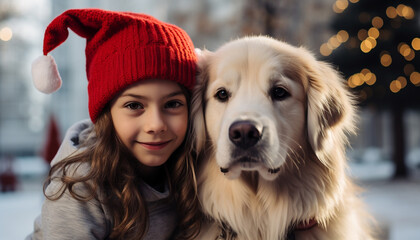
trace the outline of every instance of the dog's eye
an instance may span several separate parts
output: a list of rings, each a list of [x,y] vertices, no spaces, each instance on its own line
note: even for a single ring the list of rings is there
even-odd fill
[[[286,98],[291,95],[283,88],[281,87],[273,87],[271,90],[270,94],[272,99],[276,101],[284,100]]]
[[[227,90],[222,88],[223,89],[218,89],[218,90],[215,95],[214,97],[221,102],[225,102],[229,99],[230,95],[228,91]]]

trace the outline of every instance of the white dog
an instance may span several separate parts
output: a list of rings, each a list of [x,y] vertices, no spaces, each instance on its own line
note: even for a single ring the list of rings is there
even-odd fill
[[[346,175],[346,159],[345,155],[346,133],[354,130],[354,110],[353,101],[341,78],[328,64],[318,61],[307,51],[267,37],[250,37],[236,40],[228,43],[215,52],[203,51],[199,59],[200,74],[193,98],[192,116],[194,121],[195,147],[199,154],[198,179],[198,191],[203,211],[210,219],[198,239],[230,238],[244,240],[281,240],[285,239],[362,240],[372,239],[370,231],[370,217],[364,213],[363,206],[356,195],[355,186]]]

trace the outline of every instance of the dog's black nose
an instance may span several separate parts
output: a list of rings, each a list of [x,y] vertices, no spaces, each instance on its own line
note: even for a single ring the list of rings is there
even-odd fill
[[[229,137],[232,142],[237,146],[243,149],[246,149],[255,145],[261,138],[261,131],[250,121],[237,121],[232,124],[229,129]]]

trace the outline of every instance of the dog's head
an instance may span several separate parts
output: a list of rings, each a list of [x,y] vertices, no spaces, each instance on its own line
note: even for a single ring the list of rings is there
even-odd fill
[[[327,166],[331,165],[327,152],[335,148],[341,148],[345,141],[345,132],[353,129],[353,112],[352,101],[339,75],[328,65],[317,60],[307,51],[267,37],[251,37],[236,40],[226,44],[215,52],[204,51],[199,54],[199,65],[200,73],[194,94],[192,115],[196,137],[195,145],[198,152],[209,147],[214,150],[217,163],[223,173],[230,178],[237,178],[242,171],[258,171],[263,178],[273,181],[282,171],[282,167],[286,161],[299,161],[304,159],[302,154],[311,148],[321,162]]]

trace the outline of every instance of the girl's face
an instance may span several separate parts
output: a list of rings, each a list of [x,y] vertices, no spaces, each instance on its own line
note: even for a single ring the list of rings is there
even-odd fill
[[[188,121],[188,107],[186,98],[182,91],[181,87],[175,82],[167,80],[144,80],[127,88],[115,98],[111,105],[111,114],[114,127],[118,136],[123,143],[142,165],[153,167],[159,166],[165,163],[173,152],[180,146],[184,139],[186,134]]]

